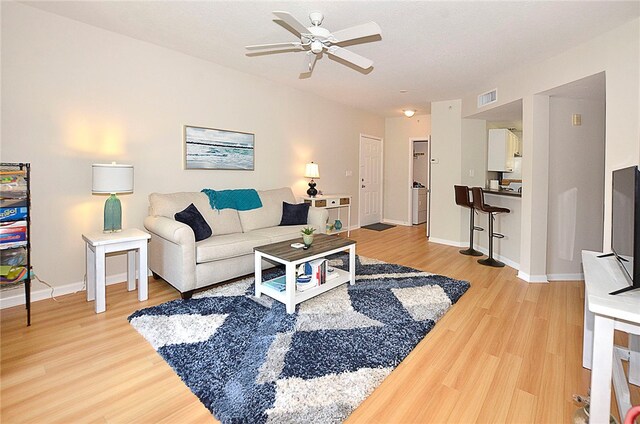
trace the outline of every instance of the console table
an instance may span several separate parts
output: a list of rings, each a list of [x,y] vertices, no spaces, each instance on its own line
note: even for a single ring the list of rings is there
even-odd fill
[[[603,253],[587,251],[582,251],[582,258],[585,280],[584,336],[583,343],[583,367],[591,369],[591,382],[590,423],[609,423],[612,374],[616,398],[622,421],[631,406],[628,386],[621,361],[625,360],[629,361],[629,383],[640,386],[640,291],[632,291],[616,295],[608,295],[615,290],[629,285],[614,257],[597,257]],[[629,348],[614,346],[614,329],[629,333]]]
[[[329,209],[336,208],[338,209],[338,219],[340,219],[340,208],[347,208],[347,223],[346,230],[329,232],[328,234],[338,233],[343,231],[347,231],[347,236],[350,236],[351,199],[351,195],[335,194],[328,194],[324,195],[320,195],[313,197],[302,197],[303,202],[309,204],[314,207]]]

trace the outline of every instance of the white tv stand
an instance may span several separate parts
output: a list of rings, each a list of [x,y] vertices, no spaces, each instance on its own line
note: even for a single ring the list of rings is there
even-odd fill
[[[582,258],[585,280],[584,334],[583,345],[583,367],[591,370],[591,382],[590,423],[609,423],[612,373],[615,394],[622,422],[626,413],[631,407],[628,384],[624,372],[621,361],[625,360],[629,361],[629,383],[640,386],[640,290],[631,291],[617,295],[608,295],[613,291],[624,287],[629,284],[614,257],[597,257],[603,253],[587,251],[582,251]],[[614,346],[614,329],[629,333],[629,347]]]

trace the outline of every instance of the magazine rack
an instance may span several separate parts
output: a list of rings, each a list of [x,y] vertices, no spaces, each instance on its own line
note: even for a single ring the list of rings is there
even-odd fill
[[[4,286],[10,284],[24,284],[25,292],[25,301],[27,313],[27,326],[31,325],[31,252],[30,219],[31,213],[30,190],[30,163],[0,163],[0,284]]]

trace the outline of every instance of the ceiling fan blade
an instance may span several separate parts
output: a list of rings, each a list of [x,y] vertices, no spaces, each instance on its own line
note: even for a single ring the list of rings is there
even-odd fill
[[[363,69],[367,69],[373,66],[373,61],[350,51],[350,50],[345,49],[338,46],[332,46],[327,48],[327,52],[330,54],[340,58],[357,66]]]
[[[260,44],[258,45],[251,45],[244,47],[248,50],[269,49],[289,48],[296,47],[300,48],[302,43],[298,42],[285,42],[283,43]]]
[[[292,15],[290,13],[283,11],[274,11],[273,14],[287,24],[299,34],[308,34],[309,30]]]
[[[311,73],[313,70],[317,59],[317,55],[311,51],[307,51],[304,58],[303,64],[301,69],[301,73]]]
[[[373,22],[369,22],[367,23],[355,26],[331,33],[336,43],[347,41],[355,39],[377,35],[381,35],[381,28],[377,23]]]

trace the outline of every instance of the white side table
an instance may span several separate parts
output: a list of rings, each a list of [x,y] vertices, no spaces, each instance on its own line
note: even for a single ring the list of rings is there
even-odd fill
[[[136,255],[138,260],[138,301],[148,300],[148,288],[147,245],[150,235],[142,230],[132,228],[115,233],[94,232],[81,235],[86,243],[87,302],[95,300],[95,310],[97,314],[106,311],[105,286],[105,258],[107,253],[127,251],[127,279],[129,292],[136,289]]]

